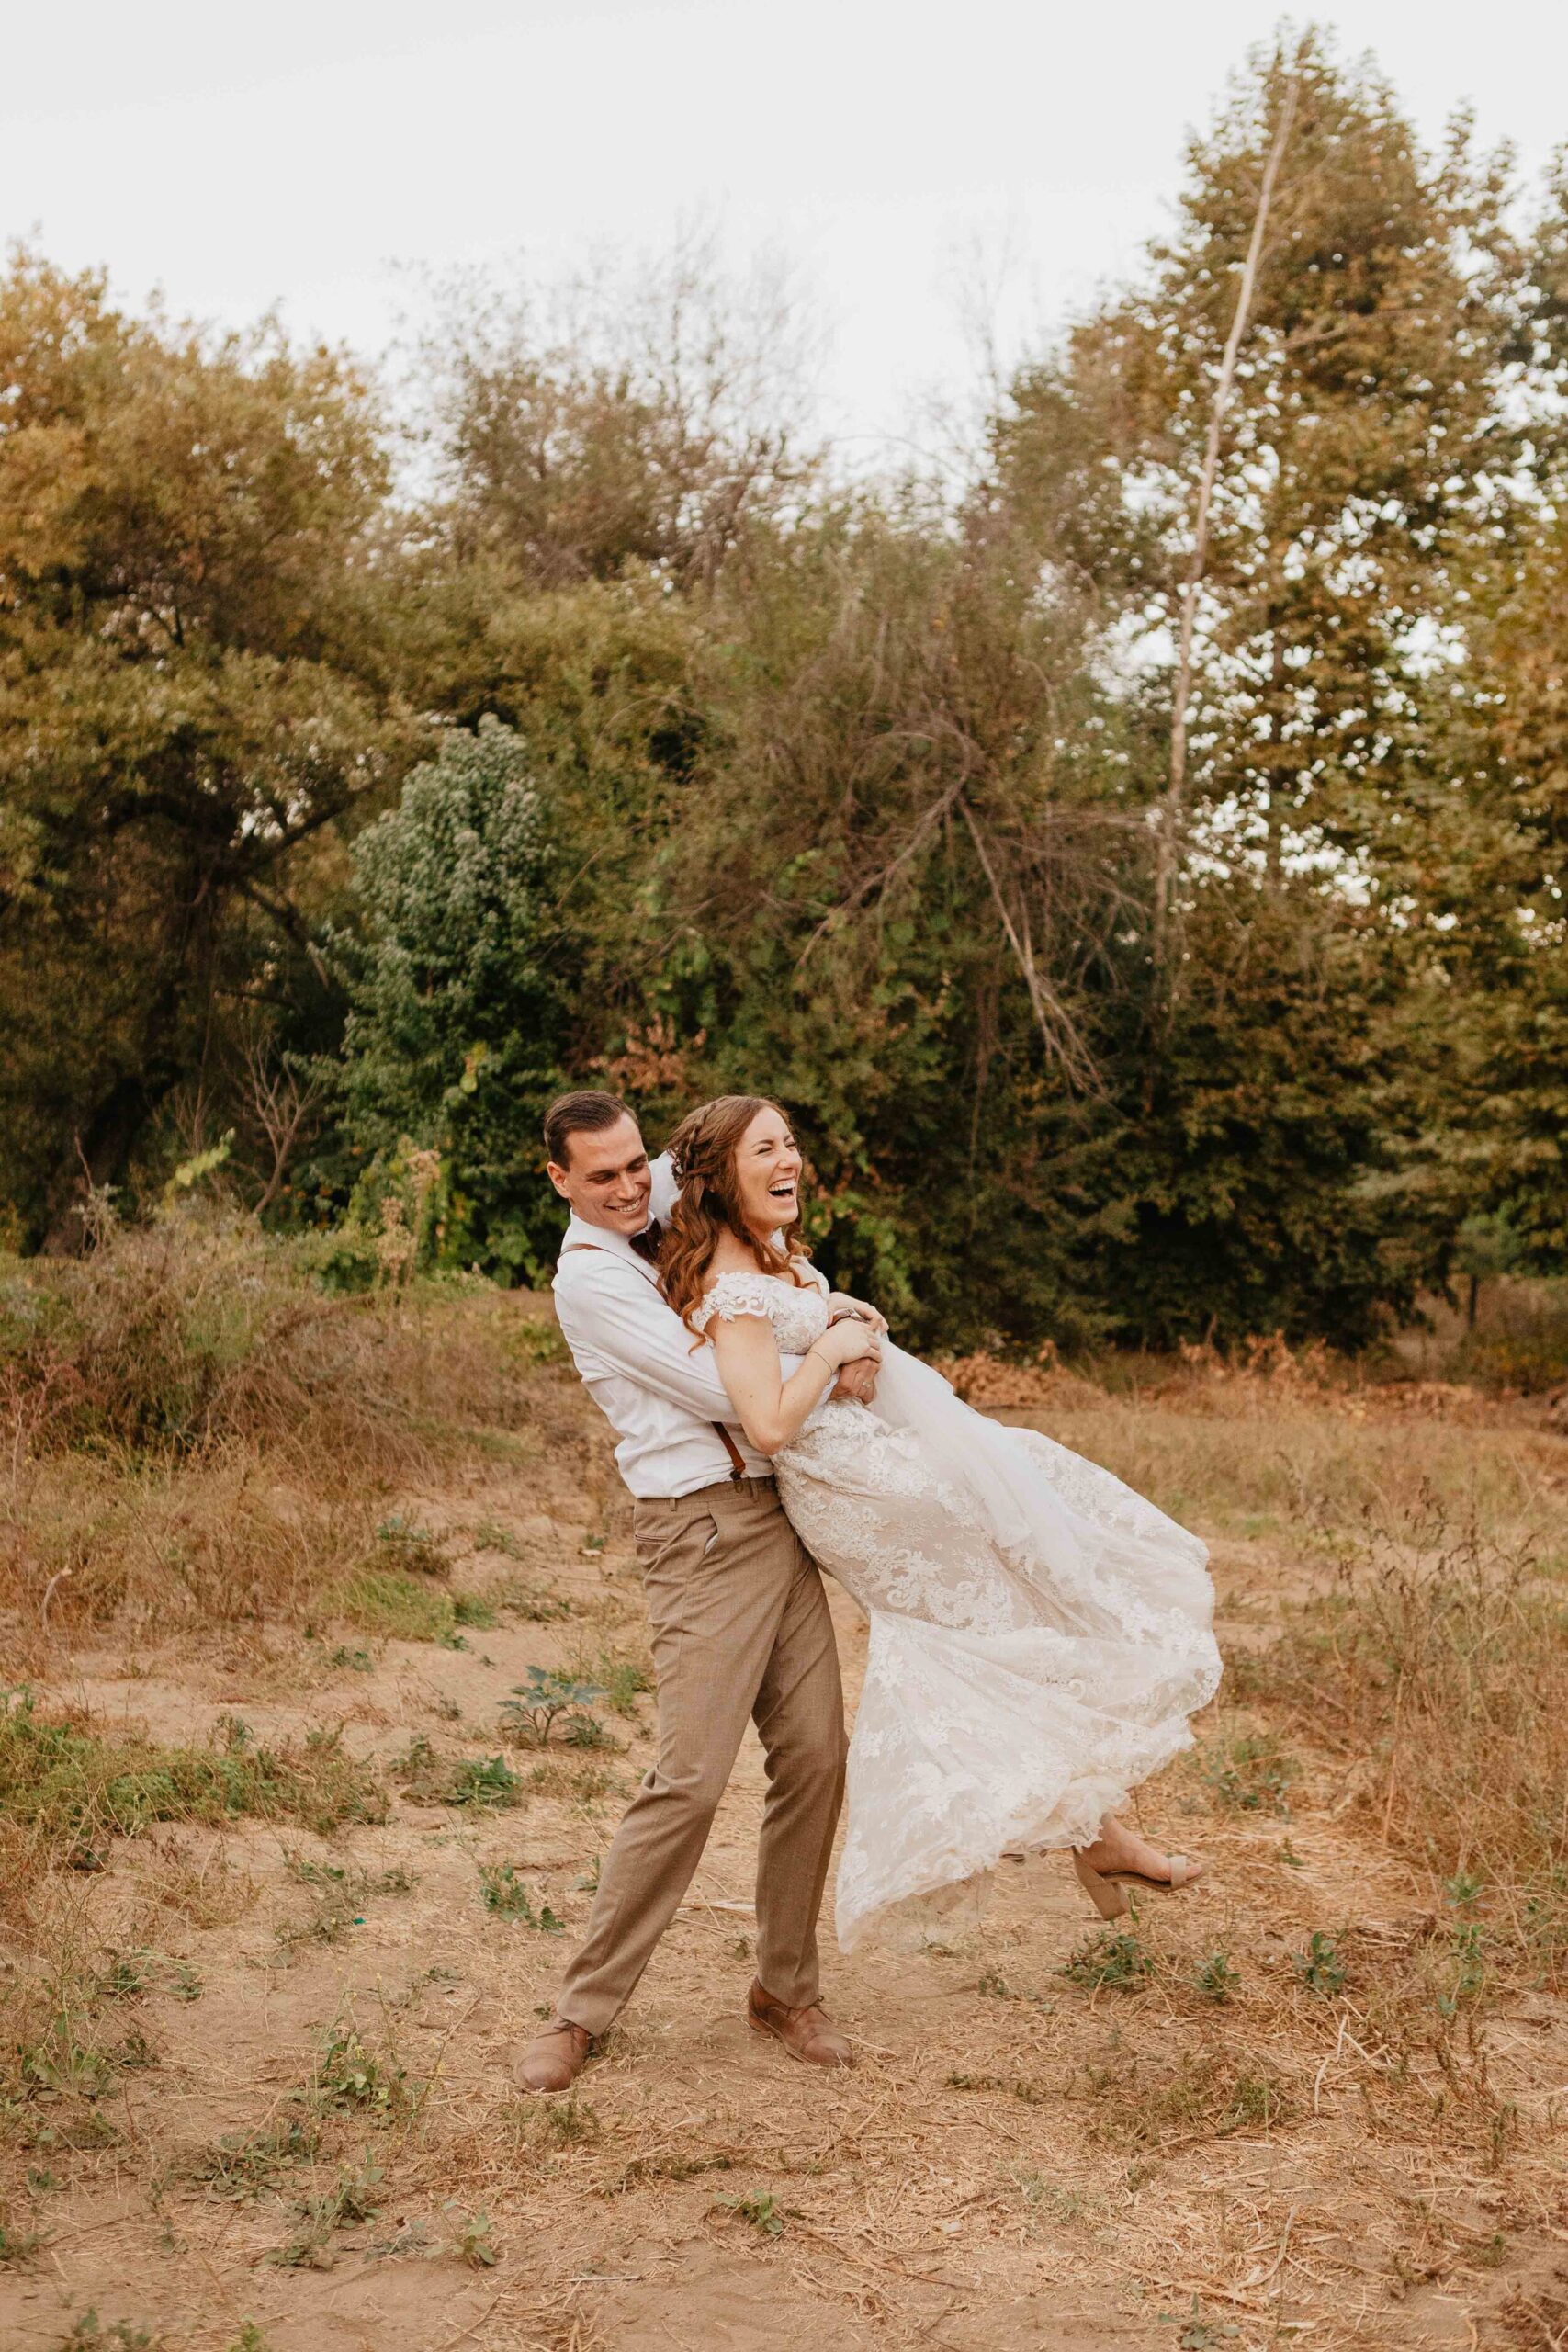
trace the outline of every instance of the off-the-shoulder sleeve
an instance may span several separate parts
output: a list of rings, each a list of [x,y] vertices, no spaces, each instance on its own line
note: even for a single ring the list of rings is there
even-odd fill
[[[714,1316],[727,1321],[747,1317],[758,1317],[772,1320],[772,1308],[777,1295],[776,1285],[767,1276],[741,1272],[728,1272],[719,1275],[693,1320],[699,1330],[705,1330]]]

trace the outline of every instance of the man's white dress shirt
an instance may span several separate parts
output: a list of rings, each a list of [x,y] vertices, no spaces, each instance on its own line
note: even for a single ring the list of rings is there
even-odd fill
[[[584,1384],[617,1433],[616,1463],[634,1497],[673,1498],[731,1477],[735,1465],[714,1423],[727,1425],[749,1477],[772,1477],[773,1464],[748,1441],[717,1373],[712,1348],[694,1345],[691,1333],[663,1298],[655,1272],[623,1235],[571,1217],[552,1284],[559,1325]],[[675,1188],[666,1160],[655,1161],[651,1216],[666,1215]],[[784,1360],[786,1378],[798,1360]]]

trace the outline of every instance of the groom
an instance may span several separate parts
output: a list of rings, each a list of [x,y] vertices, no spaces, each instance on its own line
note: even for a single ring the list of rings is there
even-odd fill
[[[546,2094],[568,2088],[633,1991],[695,1871],[749,1718],[755,1723],[765,1752],[768,1786],[760,1837],[756,1899],[758,1973],[748,1998],[748,2022],[804,2061],[831,2067],[852,2064],[851,2047],[820,2009],[816,1927],[842,1794],[846,1744],[836,1641],[818,1569],[795,1535],[778,1500],[771,1462],[750,1447],[706,1351],[693,1351],[690,1334],[659,1290],[650,1214],[655,1180],[635,1118],[615,1096],[579,1091],[553,1103],[544,1125],[550,1180],[572,1210],[553,1286],[560,1327],[583,1381],[617,1433],[616,1462],[635,1499],[634,1528],[657,1668],[658,1753],[606,1855],[583,1943],[568,1968],[552,2020],[518,2056],[513,2072],[521,2087]],[[857,1394],[865,1365],[850,1365],[841,1381]]]

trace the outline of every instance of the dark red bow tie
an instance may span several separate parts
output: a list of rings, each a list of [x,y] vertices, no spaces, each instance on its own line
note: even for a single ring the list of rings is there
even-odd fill
[[[630,1244],[634,1250],[649,1264],[657,1264],[660,1243],[662,1238],[662,1227],[656,1218],[641,1232],[630,1238]]]

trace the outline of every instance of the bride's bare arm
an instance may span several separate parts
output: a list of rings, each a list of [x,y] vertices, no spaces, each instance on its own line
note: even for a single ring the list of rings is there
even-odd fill
[[[784,1379],[773,1327],[764,1316],[739,1316],[731,1319],[715,1318],[710,1332],[720,1377],[749,1439],[759,1451],[771,1456],[790,1442],[846,1364],[878,1354],[877,1336],[864,1324],[850,1317],[835,1324],[812,1345],[789,1380]]]

